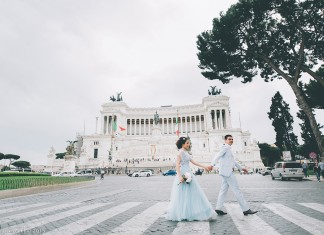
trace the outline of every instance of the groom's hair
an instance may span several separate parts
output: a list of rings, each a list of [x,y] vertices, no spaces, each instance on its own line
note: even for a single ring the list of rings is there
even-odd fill
[[[232,135],[225,135],[224,139],[227,140],[228,137],[232,137]]]

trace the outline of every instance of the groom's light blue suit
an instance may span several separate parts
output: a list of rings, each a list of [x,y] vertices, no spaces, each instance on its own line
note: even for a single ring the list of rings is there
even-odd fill
[[[243,211],[246,211],[250,209],[249,205],[244,198],[242,193],[239,188],[235,175],[233,173],[235,167],[242,171],[242,167],[235,160],[231,150],[231,146],[225,143],[221,148],[220,152],[214,157],[212,161],[212,165],[215,166],[218,161],[219,163],[219,173],[222,177],[222,183],[220,191],[218,197],[217,205],[216,206],[216,210],[222,210],[225,198],[229,187],[232,189],[237,199],[239,204]]]

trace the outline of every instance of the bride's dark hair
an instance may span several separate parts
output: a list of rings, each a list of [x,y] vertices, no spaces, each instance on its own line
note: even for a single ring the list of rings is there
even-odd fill
[[[178,149],[181,149],[183,144],[185,144],[188,139],[189,138],[183,137],[181,137],[177,140],[176,145]]]

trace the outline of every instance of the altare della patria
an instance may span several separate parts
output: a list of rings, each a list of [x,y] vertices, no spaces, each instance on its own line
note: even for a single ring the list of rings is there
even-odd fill
[[[58,160],[53,146],[50,150],[45,171],[50,172],[75,171],[86,169],[102,169],[121,174],[134,170],[145,169],[157,170],[157,172],[175,168],[175,159],[178,151],[175,144],[179,136],[188,136],[192,143],[192,154],[195,160],[204,164],[209,164],[214,154],[218,152],[224,141],[224,136],[228,134],[232,135],[235,141],[232,150],[237,161],[247,168],[263,168],[264,166],[261,160],[259,148],[256,141],[251,140],[251,134],[247,131],[232,126],[229,102],[229,97],[214,92],[209,92],[209,96],[203,98],[200,104],[177,106],[165,106],[149,108],[131,108],[123,101],[121,93],[117,93],[117,97],[111,96],[109,102],[103,104],[96,122],[96,133],[89,135],[78,135],[76,141],[70,141],[65,156]]]

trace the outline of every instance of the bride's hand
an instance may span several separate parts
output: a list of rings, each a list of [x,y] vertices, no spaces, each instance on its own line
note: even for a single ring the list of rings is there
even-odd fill
[[[179,177],[179,182],[180,180],[179,184],[183,182],[184,182],[184,181],[183,177]]]

